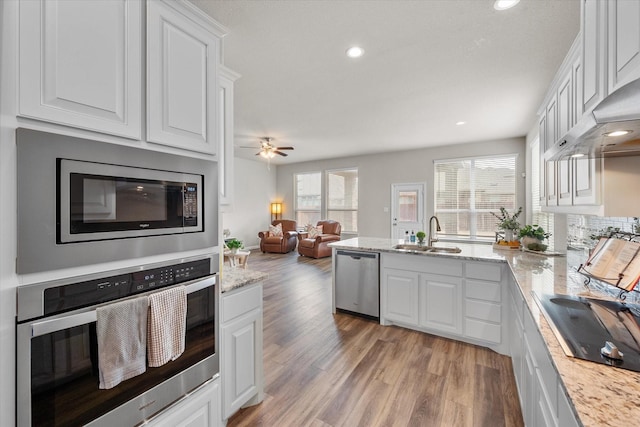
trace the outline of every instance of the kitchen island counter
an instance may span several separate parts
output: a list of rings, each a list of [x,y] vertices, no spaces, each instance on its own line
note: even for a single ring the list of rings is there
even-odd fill
[[[553,332],[534,299],[532,292],[565,294],[579,296],[610,297],[617,295],[616,289],[596,282],[585,288],[583,276],[577,272],[577,267],[588,257],[585,251],[571,251],[565,256],[550,256],[517,250],[505,249],[494,249],[490,244],[442,243],[438,242],[435,246],[449,247],[456,246],[461,249],[461,253],[407,253],[407,256],[422,256],[456,258],[463,260],[498,262],[507,262],[529,310],[541,333],[554,367],[562,381],[579,420],[585,426],[613,426],[626,425],[640,419],[640,373],[612,367],[566,356]],[[404,253],[392,247],[398,244],[398,240],[361,237],[337,242],[330,244],[335,249],[356,250],[389,253]]]

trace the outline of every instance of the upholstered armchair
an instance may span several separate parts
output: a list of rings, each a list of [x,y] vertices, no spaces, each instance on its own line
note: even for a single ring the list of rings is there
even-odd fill
[[[263,253],[267,252],[274,253],[287,253],[295,249],[297,241],[297,223],[293,220],[274,220],[272,223],[269,231],[265,231],[259,232],[260,244],[260,249]],[[278,235],[279,233],[275,231],[278,225],[280,223],[282,233]]]
[[[313,238],[308,231],[298,233],[298,251],[300,255],[315,258],[319,258],[331,256],[332,251],[328,244],[340,240],[341,229],[341,225],[339,222],[332,220],[322,220],[317,223],[316,227],[322,226],[322,232]]]

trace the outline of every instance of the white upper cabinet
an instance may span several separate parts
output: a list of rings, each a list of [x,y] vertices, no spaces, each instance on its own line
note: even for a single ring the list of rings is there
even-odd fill
[[[218,93],[217,89],[218,73],[217,66],[220,53],[220,36],[212,32],[210,28],[176,10],[171,3],[162,1],[148,1],[147,6],[147,117],[147,139],[152,142],[215,155],[217,151],[218,139],[216,128],[218,117]]]
[[[129,138],[141,139],[142,49],[142,2],[135,0],[74,1],[48,0],[44,1],[20,1],[19,96],[19,114],[23,116]]]
[[[611,0],[607,2],[608,8],[608,61],[609,65],[608,72],[608,93],[612,92],[630,81],[640,78],[640,1],[634,0]]]
[[[234,148],[234,81],[240,77],[240,75],[223,66],[220,68],[219,89],[219,106],[218,110],[219,114],[219,146],[218,150],[219,192],[219,203],[223,207],[232,205],[233,200]]]
[[[606,28],[606,4],[601,0],[582,0],[581,9],[582,49],[582,59],[583,79],[582,114],[592,110],[605,96],[605,80],[606,68],[605,64],[606,56],[606,44],[605,40]]]

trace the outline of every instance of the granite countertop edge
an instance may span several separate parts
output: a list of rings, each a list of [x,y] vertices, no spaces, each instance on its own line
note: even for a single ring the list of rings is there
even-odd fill
[[[224,293],[250,285],[264,281],[268,278],[268,274],[261,272],[248,269],[236,268],[224,268],[221,273],[221,292]]]

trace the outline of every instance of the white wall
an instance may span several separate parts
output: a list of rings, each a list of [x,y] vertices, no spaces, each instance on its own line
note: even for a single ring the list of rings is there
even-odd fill
[[[503,154],[517,154],[516,173],[518,206],[525,207],[525,180],[522,176],[525,170],[525,137],[495,141],[453,145],[415,150],[376,154],[283,165],[279,165],[277,171],[277,188],[285,205],[285,213],[283,217],[294,218],[293,205],[294,193],[293,175],[300,172],[317,171],[342,168],[357,167],[359,175],[359,206],[358,223],[360,236],[389,238],[391,234],[391,185],[395,183],[426,182],[427,188],[425,212],[427,218],[433,215],[434,190],[433,192],[434,160]],[[390,209],[385,213],[385,207]]]
[[[259,246],[258,232],[267,230],[270,223],[270,203],[277,200],[276,181],[276,166],[272,165],[269,171],[266,161],[253,161],[235,157],[234,162],[234,198],[233,205],[223,209],[222,218],[222,228],[230,230],[231,236],[242,240],[246,248],[254,248]]]

